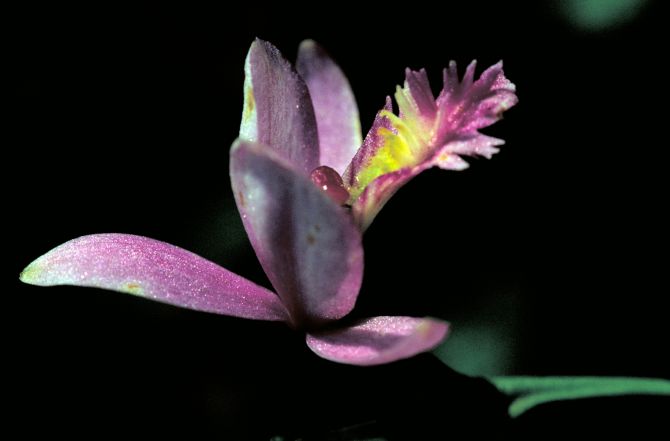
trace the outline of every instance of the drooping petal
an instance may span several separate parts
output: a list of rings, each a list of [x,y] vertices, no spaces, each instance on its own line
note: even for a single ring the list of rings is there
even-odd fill
[[[319,45],[311,40],[305,40],[300,44],[296,65],[297,70],[307,84],[311,96],[317,123],[320,146],[320,165],[325,165],[331,167],[341,175],[360,146],[362,141],[359,114],[355,98],[348,81],[339,67]]]
[[[399,117],[386,108],[380,112],[362,147],[355,156],[344,177],[345,183],[350,185],[351,204],[358,223],[366,227],[392,194],[413,176],[428,168],[435,166],[452,170],[462,170],[468,165],[461,157],[477,155],[489,158],[498,151],[497,146],[503,144],[502,140],[483,135],[477,131],[499,120],[503,111],[516,104],[515,86],[503,75],[501,62],[485,71],[478,80],[474,81],[475,62],[467,67],[463,80],[459,82],[455,62],[444,71],[444,88],[435,101],[425,71],[406,71],[405,87],[397,89],[395,96],[399,109]],[[386,178],[389,173],[394,176]]]
[[[361,284],[363,267],[363,255],[360,232],[344,209],[334,202],[307,178],[298,173],[280,157],[262,145],[239,140],[231,148],[231,176],[236,202],[251,242],[267,275],[288,309],[295,325],[340,318],[350,312],[354,305]]]
[[[308,334],[306,341],[311,350],[323,358],[340,363],[356,365],[377,365],[411,357],[417,354],[430,350],[437,346],[447,336],[449,325],[445,322],[430,318],[381,316],[367,319],[352,327],[326,332]]]
[[[252,44],[247,55],[245,66],[244,100],[242,120],[240,128],[240,138],[272,147],[278,154],[306,175],[319,165],[319,143],[316,120],[309,92],[306,84],[275,46],[257,38]]]
[[[284,321],[288,319],[287,311],[274,293],[199,256],[176,246],[145,237],[123,234],[99,234],[80,237],[62,244],[35,260],[19,276],[23,282],[41,286],[70,285],[102,288],[131,294],[190,309],[245,318],[276,321]]]

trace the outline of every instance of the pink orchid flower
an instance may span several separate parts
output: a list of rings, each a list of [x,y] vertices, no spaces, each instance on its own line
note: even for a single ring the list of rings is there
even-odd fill
[[[279,321],[306,332],[307,345],[321,357],[338,362],[357,365],[377,365],[405,358],[432,349],[447,336],[448,323],[436,319],[392,316],[373,317],[343,328],[332,325],[352,311],[360,289],[363,273],[362,233],[393,193],[417,174],[432,166],[458,170],[467,166],[460,155],[490,156],[503,141],[480,134],[477,130],[499,120],[501,112],[515,104],[514,85],[504,77],[500,63],[488,69],[474,82],[474,62],[468,66],[463,81],[459,81],[454,63],[444,72],[444,90],[434,99],[425,72],[407,71],[405,86],[395,92],[400,114],[393,114],[390,99],[377,115],[368,136],[362,140],[356,102],[342,70],[313,42],[307,41],[300,46],[296,71],[268,42],[257,40],[252,44],[246,60],[245,98],[240,137],[231,148],[230,174],[235,197],[248,237],[277,294],[184,249],[148,238],[123,234],[100,234],[81,237],[62,244],[31,263],[21,274],[21,281],[39,286],[72,285],[102,288],[132,294],[191,309],[251,319]]]

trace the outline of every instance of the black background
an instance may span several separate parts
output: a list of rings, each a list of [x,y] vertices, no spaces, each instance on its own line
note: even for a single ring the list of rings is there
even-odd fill
[[[503,419],[505,401],[483,382],[457,375],[430,356],[373,369],[348,368],[316,359],[298,336],[279,326],[193,312],[114,293],[67,287],[40,289],[18,283],[18,274],[29,261],[68,239],[89,233],[124,232],[149,236],[190,249],[260,283],[268,284],[244,236],[234,208],[228,175],[228,147],[237,134],[241,111],[244,56],[254,36],[273,42],[291,60],[302,38],[314,38],[326,47],[347,74],[358,99],[364,131],[385,99],[403,79],[404,67],[426,67],[437,91],[441,68],[454,58],[462,67],[475,57],[483,68],[503,58],[507,75],[517,86],[520,103],[487,132],[508,142],[493,160],[471,160],[472,168],[460,173],[431,170],[399,191],[365,235],[366,273],[356,315],[391,314],[438,316],[452,321],[465,311],[472,316],[488,301],[512,289],[518,329],[513,373],[535,375],[622,375],[668,377],[666,311],[667,185],[662,118],[666,116],[660,2],[650,2],[633,21],[605,31],[582,31],[564,19],[553,1],[527,3],[446,2],[439,8],[412,3],[399,7],[378,4],[372,13],[361,6],[330,3],[301,7],[288,4],[199,5],[138,2],[132,5],[26,5],[6,15],[10,97],[3,193],[10,201],[4,214],[9,263],[3,267],[5,344],[10,415],[26,434],[104,435],[172,434],[223,439],[268,439],[272,435],[321,440],[332,429],[373,421],[361,431],[419,439],[422,431],[446,436],[456,430],[541,434],[548,430],[661,428],[660,414],[668,400],[641,398],[589,401],[540,407],[511,424]]]

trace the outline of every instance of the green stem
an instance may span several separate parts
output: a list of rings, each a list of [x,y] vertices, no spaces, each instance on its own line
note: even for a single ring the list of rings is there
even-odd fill
[[[568,377],[564,376],[552,377],[537,377],[514,376],[510,377],[494,377],[489,379],[502,393],[519,396],[511,404],[509,410],[510,416],[515,417],[538,405],[552,401],[611,396],[636,395],[665,395],[670,396],[670,381],[662,379],[618,377]]]

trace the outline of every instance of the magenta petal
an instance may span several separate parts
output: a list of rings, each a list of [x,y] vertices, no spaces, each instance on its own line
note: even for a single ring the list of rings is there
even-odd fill
[[[467,68],[463,79],[459,84],[455,63],[451,63],[449,69],[444,70],[444,88],[436,102],[440,111],[439,124],[436,139],[441,147],[433,158],[435,164],[445,168],[453,169],[452,155],[470,156],[477,155],[489,158],[499,150],[495,147],[505,142],[482,134],[477,131],[494,123],[500,119],[503,112],[517,103],[514,84],[505,77],[502,68],[502,61],[485,70],[477,81],[473,81],[476,62],[473,61]]]
[[[172,245],[145,237],[123,234],[98,234],[78,238],[60,245],[34,261],[21,274],[21,280],[26,283],[43,286],[70,285],[102,288],[131,294],[190,309],[252,319],[279,321],[287,320],[287,312],[275,294],[193,253]]]
[[[327,332],[308,334],[306,341],[311,350],[321,357],[336,362],[355,365],[379,365],[410,357],[435,348],[447,335],[449,326],[446,322],[429,318],[381,316],[367,319],[354,326],[342,329]]]
[[[270,149],[254,143],[238,140],[231,149],[231,176],[236,202],[251,242],[267,275],[290,312],[295,324],[341,318],[353,308],[361,284],[363,268],[363,255],[360,232],[347,212],[333,201],[306,177],[298,173]]]
[[[391,98],[387,96],[383,107],[376,115],[371,128],[367,134],[362,145],[356,152],[347,168],[342,176],[344,181],[349,186],[354,188],[357,184],[356,180],[359,174],[369,161],[377,152],[384,142],[383,130],[380,133],[380,128],[392,132],[395,130],[392,125],[389,119],[385,114],[393,111]]]
[[[475,82],[475,61],[467,67],[463,79],[459,81],[456,65],[452,62],[444,74],[444,87],[438,98],[434,100],[425,71],[406,71],[405,87],[398,89],[395,95],[399,110],[399,116],[392,114],[388,104],[378,115],[373,126],[343,177],[344,181],[349,187],[352,209],[357,222],[365,230],[382,207],[397,190],[414,176],[433,166],[460,171],[468,166],[463,157],[477,155],[489,158],[498,151],[497,146],[504,144],[502,140],[481,134],[478,130],[492,124],[501,118],[501,114],[516,103],[515,86],[504,76],[501,62],[487,69]]]
[[[311,40],[305,40],[300,44],[296,66],[297,70],[308,86],[314,108],[317,123],[320,146],[320,165],[325,165],[331,167],[341,175],[361,144],[362,140],[359,115],[354,95],[345,76],[337,65],[320,46]]]
[[[275,46],[258,38],[251,46],[247,56],[245,68],[244,103],[240,134],[240,138],[272,147],[278,154],[306,175],[319,165],[319,143],[315,116],[309,92],[305,83]]]
[[[431,89],[425,69],[416,72],[406,68],[406,84],[409,94],[412,98],[413,104],[418,112],[418,114],[425,118],[430,119],[434,118],[438,110]]]

